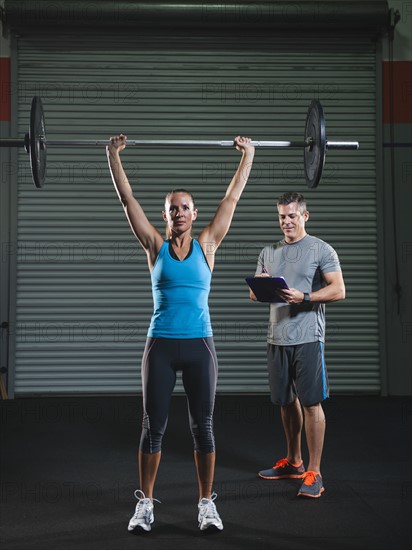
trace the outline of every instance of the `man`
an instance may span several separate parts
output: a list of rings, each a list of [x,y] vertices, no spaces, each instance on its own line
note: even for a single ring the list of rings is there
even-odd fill
[[[256,276],[283,276],[289,288],[277,291],[284,302],[271,303],[267,350],[267,362],[272,402],[281,406],[281,416],[287,444],[287,457],[277,461],[273,467],[259,472],[261,478],[273,480],[289,478],[304,479],[297,496],[319,498],[324,490],[320,466],[325,432],[325,418],[321,403],[329,394],[328,381],[324,358],[325,322],[325,303],[345,299],[345,286],[338,257],[331,245],[306,233],[305,225],[309,218],[304,197],[297,192],[287,192],[280,197],[277,204],[280,226],[285,238],[274,245],[265,247],[259,255]],[[306,471],[303,464],[301,452],[301,436],[304,424],[309,454],[309,462]],[[254,293],[250,291],[251,300],[256,300]]]

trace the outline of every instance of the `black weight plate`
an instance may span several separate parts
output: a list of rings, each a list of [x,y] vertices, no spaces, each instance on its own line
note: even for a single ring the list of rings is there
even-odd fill
[[[304,166],[306,183],[309,188],[316,188],[320,181],[325,161],[326,145],[326,140],[325,121],[323,109],[321,103],[317,100],[313,100],[309,107],[307,115],[304,140],[312,139],[310,146],[304,148]]]
[[[29,149],[30,159],[33,181],[37,189],[44,186],[46,174],[46,158],[47,154],[46,141],[46,135],[44,115],[42,104],[40,97],[34,96],[32,100],[30,115],[29,137],[30,151]]]

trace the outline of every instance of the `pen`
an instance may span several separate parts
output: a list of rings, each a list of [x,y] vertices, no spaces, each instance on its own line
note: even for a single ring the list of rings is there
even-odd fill
[[[263,268],[262,273],[269,274],[269,273],[266,267],[264,265]]]

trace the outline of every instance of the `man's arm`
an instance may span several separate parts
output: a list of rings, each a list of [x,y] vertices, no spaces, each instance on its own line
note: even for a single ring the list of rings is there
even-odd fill
[[[315,303],[325,303],[337,301],[345,299],[345,286],[342,273],[343,272],[340,271],[336,272],[331,272],[323,274],[323,277],[326,283],[326,286],[316,291],[313,291],[309,293],[310,302]],[[302,291],[292,288],[291,289],[278,291],[282,298],[284,298],[289,304],[300,303],[304,301],[304,294]]]
[[[322,275],[327,285],[319,290],[309,293],[310,301],[312,302],[325,303],[337,301],[345,299],[346,291],[342,273],[341,271],[337,272],[331,272]]]

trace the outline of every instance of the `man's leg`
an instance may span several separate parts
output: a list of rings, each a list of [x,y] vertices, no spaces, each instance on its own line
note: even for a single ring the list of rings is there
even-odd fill
[[[319,403],[308,407],[304,407],[305,421],[305,431],[309,454],[309,463],[307,469],[309,471],[313,471],[320,474],[320,467],[323,448],[326,425],[325,417],[321,403]]]
[[[302,462],[301,449],[301,436],[303,424],[303,418],[302,411],[299,400],[295,399],[293,403],[285,406],[281,406],[281,416],[287,444],[287,458],[290,463],[294,465],[298,465]]]

